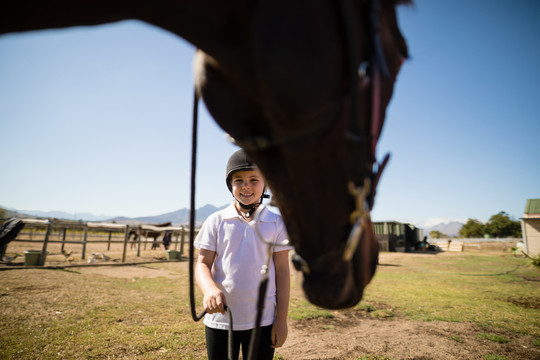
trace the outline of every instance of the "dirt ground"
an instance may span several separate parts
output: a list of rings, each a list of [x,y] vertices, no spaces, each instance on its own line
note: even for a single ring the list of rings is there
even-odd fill
[[[540,347],[531,345],[534,339],[529,336],[521,335],[499,329],[484,329],[472,323],[425,322],[411,320],[393,308],[394,316],[390,319],[375,319],[365,312],[346,310],[333,312],[335,317],[331,319],[303,320],[289,320],[289,335],[285,346],[277,350],[276,355],[281,359],[358,359],[369,354],[378,356],[365,359],[403,359],[426,360],[430,359],[461,360],[466,359],[477,360],[491,354],[503,355],[508,359],[516,360],[521,359],[540,360]],[[117,277],[136,277],[179,276],[165,269],[158,269],[141,266],[99,266],[97,267],[79,267],[78,271]],[[144,252],[142,257],[135,258],[131,252],[129,262],[142,262],[152,260],[165,260],[166,252],[162,251]],[[51,248],[46,265],[66,266],[66,260],[57,249]],[[486,332],[499,335],[511,340],[509,343],[501,344],[478,338],[477,335]],[[23,253],[21,246],[28,248],[27,244],[9,246],[8,253]],[[71,265],[85,265],[89,261],[75,258]],[[111,259],[110,264],[115,265]],[[93,254],[91,249],[88,254]]]
[[[289,337],[284,347],[277,352],[286,359],[356,359],[367,354],[375,354],[386,359],[430,360],[441,359],[481,359],[486,355],[494,354],[503,355],[510,359],[540,359],[540,349],[530,348],[532,338],[494,329],[488,331],[511,339],[510,343],[500,344],[478,338],[477,335],[486,331],[474,324],[465,323],[431,322],[413,321],[399,315],[390,320],[363,318],[354,315],[353,311],[342,311],[333,319],[302,321],[291,321]]]

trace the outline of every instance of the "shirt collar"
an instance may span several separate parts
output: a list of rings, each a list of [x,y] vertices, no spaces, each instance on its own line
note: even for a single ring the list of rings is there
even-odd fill
[[[224,212],[224,218],[229,219],[240,217],[236,209],[233,201],[223,210]]]

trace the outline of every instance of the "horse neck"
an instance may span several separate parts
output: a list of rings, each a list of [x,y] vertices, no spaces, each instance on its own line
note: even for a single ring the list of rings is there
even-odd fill
[[[230,48],[237,39],[239,34],[246,33],[243,25],[247,20],[247,0],[229,0],[224,2],[212,0],[200,0],[196,1],[186,0],[169,1],[165,0],[155,0],[151,2],[144,0],[133,0],[128,2],[111,0],[90,0],[82,1],[54,0],[34,1],[30,7],[27,2],[16,0],[3,0],[3,9],[9,11],[0,11],[0,34],[86,25],[91,26],[127,20],[140,20],[159,27],[175,34],[183,38],[196,46],[206,50],[211,49]]]

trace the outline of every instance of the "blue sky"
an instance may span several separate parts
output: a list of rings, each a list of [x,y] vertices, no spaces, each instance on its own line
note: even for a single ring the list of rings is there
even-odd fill
[[[130,21],[88,28],[83,27],[0,36],[0,85],[1,153],[0,205],[23,210],[60,210],[72,213],[90,212],[96,214],[135,216],[157,215],[189,206],[189,191],[193,46],[166,32],[139,22]],[[374,221],[393,220],[409,222],[422,227],[452,220],[465,221],[469,218],[487,221],[491,215],[503,210],[516,219],[522,216],[526,200],[540,197],[540,92],[538,88],[540,81],[540,3],[535,0],[453,0],[417,0],[416,6],[399,8],[400,25],[409,45],[411,58],[402,68],[378,148],[379,157],[390,151],[392,156],[379,186],[373,217]],[[227,158],[236,148],[225,139],[223,132],[204,111],[200,118],[197,206],[212,204],[219,206],[228,203],[231,198],[224,184],[224,168]]]

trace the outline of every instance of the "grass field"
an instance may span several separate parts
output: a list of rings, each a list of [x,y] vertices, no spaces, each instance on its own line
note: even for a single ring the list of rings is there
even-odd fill
[[[382,303],[389,304],[403,311],[408,317],[425,321],[439,320],[453,322],[474,322],[480,325],[498,327],[519,333],[528,334],[540,337],[540,268],[532,266],[529,260],[511,255],[475,254],[460,253],[454,254],[445,253],[434,256],[430,255],[394,254],[387,264],[383,261],[373,282],[366,292],[364,302]]]
[[[0,271],[0,354],[2,359],[205,359],[204,330],[202,324],[193,322],[189,314],[187,261],[108,267],[69,267],[62,270],[28,269]],[[505,350],[504,354],[481,354],[478,358],[518,359],[523,356],[540,356],[540,270],[525,259],[507,254],[449,253],[435,255],[383,253],[376,276],[367,289],[363,301],[352,310],[328,311],[311,306],[303,296],[297,279],[293,280],[290,311],[290,342],[294,343],[298,328],[312,329],[312,340],[320,329],[323,339],[345,326],[336,320],[355,313],[361,321],[379,321],[383,323],[403,321],[417,323],[471,323],[480,328],[480,332],[444,336],[453,343],[482,342],[492,343]],[[410,359],[382,351],[366,354],[360,350],[339,355],[319,358]],[[162,251],[145,251],[139,260],[165,257]],[[285,350],[276,352],[276,359],[294,359]],[[305,344],[306,349],[318,347],[320,340]],[[523,345],[512,347],[514,335]],[[54,261],[56,254],[52,253],[49,257]]]

